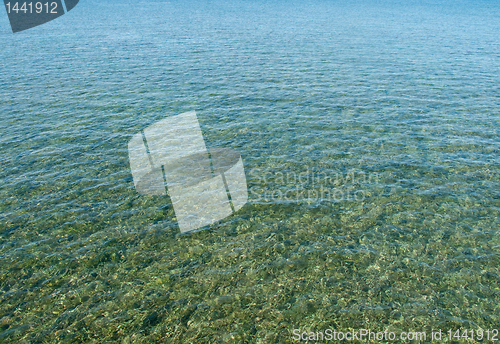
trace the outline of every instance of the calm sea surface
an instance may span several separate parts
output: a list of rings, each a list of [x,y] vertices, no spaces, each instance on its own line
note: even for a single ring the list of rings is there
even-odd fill
[[[368,329],[375,331],[432,331],[495,329],[500,323],[500,19],[500,4],[496,1],[187,1],[83,1],[67,14],[51,22],[17,34],[11,32],[6,13],[0,9],[0,342],[38,343],[72,342],[259,343],[292,343],[294,329],[309,331]],[[195,109],[207,146],[237,149],[244,160],[250,201],[233,216],[201,230],[181,235],[169,197],[141,195],[135,191],[126,148],[132,135],[161,119]]]

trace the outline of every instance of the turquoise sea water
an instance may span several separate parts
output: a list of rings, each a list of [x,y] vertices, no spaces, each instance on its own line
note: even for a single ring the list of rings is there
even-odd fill
[[[367,329],[374,331],[418,331],[498,328],[500,309],[500,219],[500,87],[500,4],[493,1],[257,1],[82,2],[65,16],[27,31],[12,35],[5,12],[0,15],[0,342],[51,343],[55,342],[270,343],[293,343],[292,329],[308,331]],[[244,161],[250,199],[235,215],[202,230],[181,235],[168,197],[140,195],[135,191],[126,147],[133,134],[164,118],[196,109],[207,146],[237,149]]]

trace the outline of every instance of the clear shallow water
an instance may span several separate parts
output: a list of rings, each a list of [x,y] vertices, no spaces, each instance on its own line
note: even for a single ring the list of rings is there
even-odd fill
[[[293,328],[309,330],[364,328],[395,331],[494,328],[499,324],[499,170],[500,46],[498,39],[500,7],[494,2],[432,2],[364,4],[360,2],[201,2],[101,3],[86,1],[58,20],[13,36],[4,13],[0,16],[2,56],[0,67],[0,342],[117,342],[291,342]],[[132,135],[164,117],[196,109],[207,145],[237,149],[243,157],[250,195],[249,203],[234,216],[201,231],[180,235],[169,199],[138,195],[134,189],[126,146]]]

